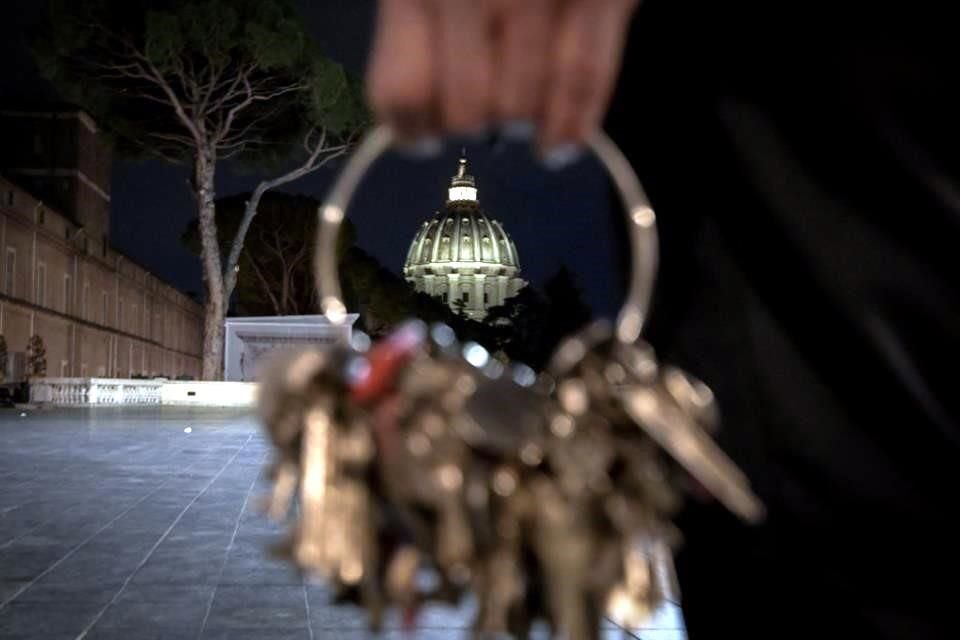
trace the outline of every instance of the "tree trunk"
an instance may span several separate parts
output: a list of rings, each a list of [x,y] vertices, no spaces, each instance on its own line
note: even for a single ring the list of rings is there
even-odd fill
[[[223,302],[225,309],[229,308],[230,300],[237,283],[238,275],[238,267],[244,241],[253,219],[257,213],[259,205],[263,195],[272,186],[268,181],[263,181],[258,185],[245,205],[244,215],[231,245],[231,249],[225,266],[224,279]]]
[[[290,277],[289,272],[282,260],[282,255],[281,257],[281,263],[284,267],[284,271],[281,282],[281,297],[283,312],[284,316],[289,313],[290,299],[290,295],[289,281]]]
[[[224,309],[229,308],[230,299],[237,283],[237,267],[248,230],[258,211],[259,204],[264,194],[270,190],[297,180],[316,171],[335,158],[345,153],[352,143],[346,143],[331,147],[326,146],[327,135],[325,129],[303,164],[273,179],[260,182],[245,205],[244,215],[235,236],[232,241],[225,268],[224,276],[223,299]],[[310,135],[304,145],[309,148]],[[321,160],[320,157],[322,153],[327,153]]]
[[[223,347],[225,307],[224,302],[224,285],[215,215],[215,190],[214,186],[216,157],[212,150],[200,150],[195,161],[194,187],[198,209],[199,227],[201,243],[201,257],[206,293],[202,370],[201,379],[206,380],[220,380],[223,366]]]

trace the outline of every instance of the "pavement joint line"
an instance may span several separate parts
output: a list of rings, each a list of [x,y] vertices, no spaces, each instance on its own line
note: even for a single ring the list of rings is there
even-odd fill
[[[201,638],[205,630],[212,609],[219,585],[224,575],[227,563],[241,525],[242,520],[251,496],[259,480],[259,474],[256,474],[249,487],[235,523],[234,529],[226,549],[219,573],[212,592],[209,598],[200,629],[197,638]],[[270,452],[266,452],[261,459],[260,468]]]
[[[168,536],[186,513],[197,501],[214,483],[233,462],[253,438],[252,433],[244,443],[230,458],[210,480],[204,487],[181,511],[139,563],[121,585],[118,591],[105,606],[101,609],[81,632],[76,636],[75,640],[83,640],[112,605],[117,601],[134,577]]]
[[[314,640],[314,633],[312,621],[312,617],[310,613],[309,597],[308,592],[308,581],[306,572],[301,572],[301,583],[305,609],[307,620],[307,628],[309,640]],[[300,516],[300,504],[298,500],[293,504],[295,516],[298,520]]]
[[[307,626],[308,636],[310,640],[314,640],[314,634],[310,610],[309,600],[307,588],[307,583],[304,578],[302,581],[302,590],[307,621]]]
[[[59,514],[45,520],[17,536],[11,538],[0,544],[0,551],[4,551],[11,546],[45,526],[56,522],[61,514]],[[89,498],[79,504],[64,510],[64,512],[84,507],[97,500],[97,498]],[[15,508],[19,509],[23,505],[19,505]]]
[[[8,540],[0,544],[0,551],[4,551],[8,547],[15,544],[29,535],[38,529],[56,521],[59,516],[59,515],[48,518],[39,524]],[[172,455],[176,456],[182,454],[193,447],[181,447],[179,450],[175,450]],[[96,500],[96,498],[91,498],[78,505],[74,505],[71,509],[86,505]],[[9,510],[11,511],[20,509],[24,506],[19,504]],[[192,461],[187,468],[198,463]],[[33,482],[34,478],[23,482]],[[0,475],[1,480],[4,476]],[[17,472],[11,471],[11,474]],[[4,608],[0,605],[0,609]]]
[[[310,640],[314,640],[314,634],[310,611],[309,599],[305,581],[302,585],[302,589],[305,609],[307,620],[307,626],[308,636]]]
[[[117,521],[156,493],[179,474],[190,469],[199,462],[194,461],[184,467],[173,472],[162,482],[149,492],[82,541],[72,548],[55,562],[42,572],[20,588],[0,604],[0,611],[4,610],[9,604],[29,589],[40,580],[47,575]]]
[[[8,487],[5,487],[4,491],[11,491],[21,489],[25,485],[27,485],[40,479],[44,474],[44,472],[40,472],[34,477],[24,480],[22,480],[15,484]]]

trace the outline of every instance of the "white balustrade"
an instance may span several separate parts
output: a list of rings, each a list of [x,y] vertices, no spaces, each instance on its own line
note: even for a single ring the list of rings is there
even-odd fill
[[[30,380],[30,399],[32,403],[59,406],[90,406],[167,405],[237,407],[253,406],[256,396],[256,385],[252,383],[175,381],[163,379],[53,378],[39,378]]]
[[[63,406],[80,405],[158,405],[161,401],[161,388],[165,381],[159,380],[115,379],[95,378],[45,378],[30,380],[30,399],[33,403]]]

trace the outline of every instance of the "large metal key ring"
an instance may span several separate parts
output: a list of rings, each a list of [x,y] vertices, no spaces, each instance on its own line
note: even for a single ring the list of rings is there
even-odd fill
[[[627,297],[616,321],[616,338],[623,343],[633,343],[640,335],[647,317],[658,264],[658,241],[655,214],[635,173],[624,155],[606,134],[597,131],[586,143],[602,164],[615,185],[627,215],[627,223],[632,253],[632,273]],[[326,201],[321,207],[314,260],[315,274],[322,311],[329,321],[336,324],[343,322],[346,316],[346,309],[342,297],[337,266],[336,245],[339,229],[357,187],[369,168],[395,142],[395,133],[388,127],[380,124],[370,132],[358,147],[337,179]]]
[[[624,405],[637,423],[732,511],[748,521],[757,521],[763,518],[763,506],[750,490],[746,477],[703,431],[681,412],[673,412],[668,416],[663,407],[649,404],[645,394],[625,392],[623,396]],[[586,143],[602,164],[615,185],[626,213],[632,254],[632,271],[628,293],[615,325],[615,338],[623,345],[633,345],[639,338],[647,317],[658,264],[658,240],[655,214],[635,173],[624,155],[608,136],[598,130]],[[382,125],[373,129],[359,146],[335,183],[329,197],[320,210],[315,257],[315,274],[323,313],[331,323],[342,323],[346,316],[337,269],[336,239],[348,205],[359,183],[371,165],[393,144],[395,137],[391,129]],[[564,359],[571,362],[579,360],[579,349]]]

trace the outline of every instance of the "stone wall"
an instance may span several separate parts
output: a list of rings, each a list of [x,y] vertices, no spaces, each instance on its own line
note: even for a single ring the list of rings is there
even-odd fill
[[[109,247],[104,255],[101,247],[90,244],[74,222],[8,180],[0,176],[0,334],[6,338],[9,353],[24,352],[30,335],[41,335],[47,349],[47,375],[124,377],[157,375],[200,377],[203,307]]]

